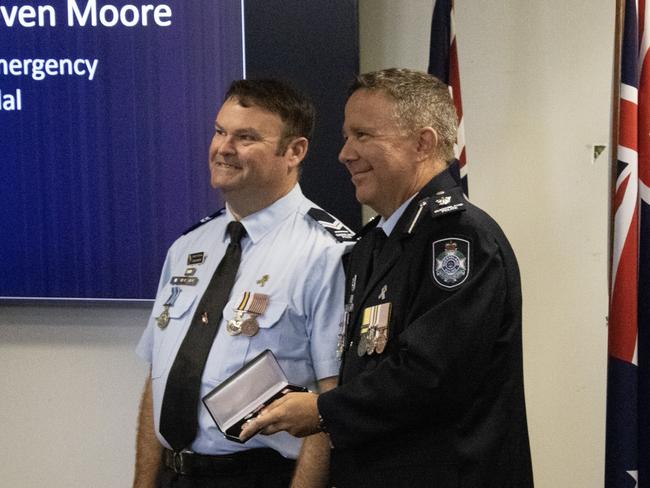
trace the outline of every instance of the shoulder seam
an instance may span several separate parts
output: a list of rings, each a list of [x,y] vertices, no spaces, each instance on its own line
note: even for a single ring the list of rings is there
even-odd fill
[[[225,209],[226,208],[221,208],[221,209],[214,213],[201,219],[200,221],[194,224],[185,230],[181,235],[185,235],[196,229],[201,226],[217,217],[222,214]]]

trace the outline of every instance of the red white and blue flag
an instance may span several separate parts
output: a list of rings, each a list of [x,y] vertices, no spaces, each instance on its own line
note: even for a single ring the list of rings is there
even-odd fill
[[[468,195],[467,168],[463,113],[456,38],[455,34],[454,5],[453,0],[436,0],[433,13],[431,29],[429,65],[428,72],[448,85],[455,105],[458,118],[457,142],[454,149],[456,158],[459,162],[460,174],[464,191]]]
[[[616,184],[612,201],[613,225],[613,239],[609,323],[605,488],[650,488],[650,364],[650,84],[650,61],[647,56],[650,31],[645,13],[645,0],[623,0],[625,4],[621,53],[620,88]]]

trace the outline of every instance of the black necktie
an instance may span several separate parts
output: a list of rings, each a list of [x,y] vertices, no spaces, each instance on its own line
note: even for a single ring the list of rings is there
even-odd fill
[[[197,307],[190,326],[173,363],[168,377],[161,410],[160,432],[174,450],[181,450],[191,444],[196,436],[198,421],[198,404],[202,376],[206,361],[222,318],[223,309],[229,298],[241,258],[241,249],[240,240],[245,234],[245,229],[241,223],[234,221],[229,223],[227,229],[230,236],[230,242],[224,255],[213,275]]]
[[[373,229],[371,238],[372,240],[372,257],[369,268],[369,277],[377,267],[379,259],[378,258],[382,250],[387,239],[386,235],[382,228]]]

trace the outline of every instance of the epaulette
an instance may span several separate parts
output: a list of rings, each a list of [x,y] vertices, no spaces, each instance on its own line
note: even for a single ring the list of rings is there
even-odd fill
[[[204,224],[212,220],[220,215],[224,212],[225,208],[221,208],[221,209],[214,213],[201,219],[201,220],[184,231],[182,235],[185,235],[199,227]]]
[[[440,191],[428,199],[429,203],[430,213],[433,218],[436,218],[461,212],[466,210],[465,200],[461,188],[456,188],[449,191]]]
[[[421,199],[417,205],[417,209],[405,229],[406,234],[412,234],[414,229],[424,213],[423,211],[428,207],[429,213],[433,218],[437,218],[466,210],[463,196],[460,190],[458,192],[454,190],[448,191],[439,191],[433,196]]]
[[[322,209],[315,207],[313,207],[306,213],[312,218],[320,224],[324,229],[335,237],[339,242],[352,241],[356,240],[355,233],[338,219]]]

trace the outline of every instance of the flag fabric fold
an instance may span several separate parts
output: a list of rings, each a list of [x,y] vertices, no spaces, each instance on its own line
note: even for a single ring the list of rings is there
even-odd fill
[[[645,0],[620,0],[625,2],[620,59],[620,86],[616,182],[612,197],[613,231],[612,263],[609,316],[607,408],[606,433],[605,488],[650,488],[650,373],[648,369],[650,349],[650,202],[648,187],[650,183],[650,72],[646,67],[648,46],[645,11]]]
[[[455,31],[453,0],[436,0],[434,8],[431,27],[430,50],[428,72],[448,85],[455,105],[458,118],[457,142],[454,149],[456,158],[458,159],[464,192],[468,195],[467,164],[461,91]]]

